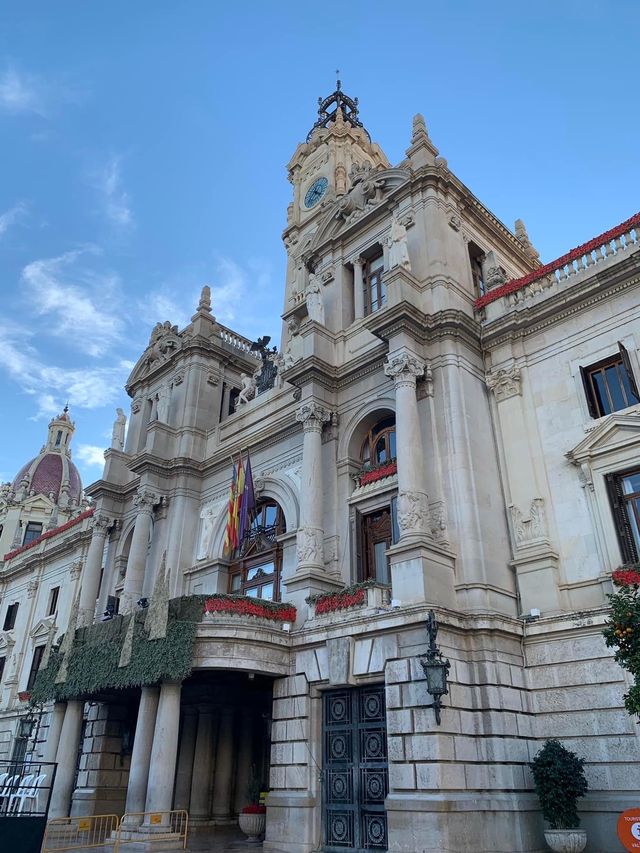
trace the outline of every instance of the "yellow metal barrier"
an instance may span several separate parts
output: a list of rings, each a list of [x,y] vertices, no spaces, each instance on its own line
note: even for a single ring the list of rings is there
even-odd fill
[[[120,824],[120,818],[115,814],[108,815],[95,815],[83,817],[76,817],[58,818],[49,820],[46,825],[42,848],[42,853],[50,853],[50,851],[70,851],[113,846],[117,850],[118,829]]]
[[[173,810],[171,811],[131,813],[124,814],[117,830],[117,838],[114,853],[118,853],[121,845],[127,845],[139,843],[148,843],[151,839],[155,842],[182,842],[182,850],[186,849],[188,833],[188,812],[184,810]]]

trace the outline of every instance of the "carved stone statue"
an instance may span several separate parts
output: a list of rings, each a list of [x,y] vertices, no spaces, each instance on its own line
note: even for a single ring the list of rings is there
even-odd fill
[[[200,516],[202,523],[196,559],[200,560],[205,559],[209,556],[214,532],[215,517],[213,505],[203,507]]]
[[[392,220],[390,233],[387,239],[387,244],[389,248],[389,269],[400,266],[411,272],[411,267],[407,245],[407,231],[405,226],[393,215]]]
[[[124,449],[125,433],[126,424],[127,420],[126,416],[121,408],[117,408],[116,411],[117,416],[113,426],[111,448],[122,451]]]
[[[161,385],[155,396],[156,406],[156,420],[164,423],[168,423],[169,408],[170,400],[170,391],[169,387],[165,385]]]
[[[255,376],[249,376],[243,373],[241,376],[242,387],[238,397],[238,404],[246,404],[255,397],[256,389],[256,380]]]
[[[288,320],[287,326],[289,337],[284,353],[284,358],[283,363],[284,369],[287,369],[299,361],[302,357],[302,340],[299,334],[299,322],[297,318],[293,317]]]
[[[349,175],[352,186],[348,193],[338,200],[337,218],[343,218],[348,225],[357,219],[367,210],[378,204],[382,200],[385,178],[377,178],[370,163],[365,163],[360,166],[353,166]]]
[[[309,319],[324,325],[325,321],[324,309],[321,288],[315,275],[311,273],[305,293],[307,309]]]

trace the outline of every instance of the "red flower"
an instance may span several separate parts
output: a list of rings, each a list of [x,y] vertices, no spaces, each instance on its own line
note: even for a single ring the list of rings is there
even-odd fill
[[[353,607],[363,604],[365,600],[365,588],[360,588],[351,593],[333,593],[322,596],[315,601],[315,614],[319,615]]]
[[[640,586],[640,571],[633,569],[620,569],[612,572],[612,580],[615,585],[620,586]]]
[[[18,693],[18,697],[19,701],[23,702],[27,702],[30,700],[31,696],[31,692],[29,691],[22,691]]]
[[[359,476],[359,480],[360,486],[391,476],[397,472],[397,463],[393,461],[374,469],[366,471]]]
[[[252,804],[242,808],[242,814],[266,814],[266,807],[262,805]]]
[[[263,601],[244,596],[235,596],[223,597],[211,597],[204,602],[204,613],[225,613],[262,618],[280,622],[295,622],[297,613],[295,606]]]

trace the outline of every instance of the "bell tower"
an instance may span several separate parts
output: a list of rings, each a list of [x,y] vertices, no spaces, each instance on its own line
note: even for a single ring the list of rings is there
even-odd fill
[[[343,92],[338,78],[335,91],[327,97],[318,99],[318,116],[303,143],[299,144],[287,167],[289,180],[293,186],[293,199],[287,210],[287,225],[283,237],[288,254],[287,279],[284,310],[285,314],[304,291],[308,281],[305,252],[316,229],[330,206],[350,189],[353,177],[364,169],[387,169],[391,165],[379,145],[372,141],[359,116],[358,98],[352,98]]]

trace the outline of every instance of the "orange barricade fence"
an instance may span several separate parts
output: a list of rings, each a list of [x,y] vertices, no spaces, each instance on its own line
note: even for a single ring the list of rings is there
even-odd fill
[[[116,851],[120,818],[115,814],[80,817],[54,818],[48,821],[45,830],[42,848],[42,853],[51,853],[55,851],[68,851],[101,848],[107,849],[111,847]]]
[[[118,853],[121,847],[138,844],[148,844],[150,838],[155,842],[172,842],[175,846],[176,842],[181,842],[182,849],[186,849],[188,833],[188,812],[184,810],[171,810],[173,811],[125,813],[118,826],[116,844],[113,853]]]

